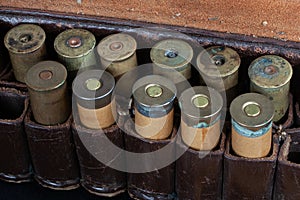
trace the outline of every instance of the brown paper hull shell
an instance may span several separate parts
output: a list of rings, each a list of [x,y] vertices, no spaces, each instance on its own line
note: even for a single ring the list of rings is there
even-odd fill
[[[113,116],[112,111],[111,103],[106,106],[102,108],[96,109],[91,109],[85,108],[77,104],[78,112],[81,123],[88,128],[95,129],[106,128],[112,125],[114,122],[115,121]]]
[[[218,144],[220,137],[221,133],[220,128],[220,120],[211,126],[206,128],[195,128],[188,126],[182,119],[181,121],[181,132],[182,138],[185,144],[186,144],[192,148],[198,150],[211,150]]]
[[[259,158],[267,156],[269,154],[272,144],[272,128],[267,131],[268,132],[263,135],[258,137],[252,138],[247,137],[243,136],[240,134],[232,127],[232,148],[234,152],[240,156],[244,157],[253,158]]]
[[[173,109],[165,116],[157,118],[153,118],[147,117],[141,114],[140,112],[136,111],[135,116],[135,128],[138,134],[145,138],[150,139],[157,140],[166,139],[172,132],[173,127],[174,109]]]

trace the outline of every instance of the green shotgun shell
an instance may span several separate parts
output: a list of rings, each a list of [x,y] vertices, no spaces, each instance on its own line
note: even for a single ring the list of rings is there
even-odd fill
[[[27,72],[32,66],[46,58],[46,48],[45,43],[46,35],[44,31],[40,26],[32,24],[21,24],[9,30],[4,39],[4,43],[9,52],[13,70],[16,80],[25,83],[25,77]]]
[[[105,69],[109,72],[117,79],[121,77],[124,74],[137,66],[137,61],[136,52],[137,44],[135,39],[131,36],[127,34],[120,33],[116,34],[110,35],[101,40],[97,47],[97,51],[104,69]]]
[[[237,52],[230,48],[222,46],[212,46],[203,51],[198,55],[197,60],[197,66],[199,70],[202,77],[201,82],[220,91],[226,91],[227,105],[229,106],[232,100],[236,97],[238,92],[236,87],[238,83],[238,70],[240,66],[241,62],[240,57]]]
[[[175,83],[179,83],[187,79],[191,79],[191,61],[193,57],[193,50],[191,46],[186,42],[182,40],[174,39],[167,39],[161,41],[154,45],[150,52],[151,59],[154,64],[154,68],[153,70],[155,74],[159,74],[165,76],[171,80]],[[176,73],[179,72],[180,74]]]
[[[90,32],[86,30],[82,29],[68,29],[61,33],[57,36],[54,42],[54,48],[58,55],[60,62],[66,66],[68,73],[72,80],[78,71],[80,69],[94,65],[96,65],[96,59],[94,51],[94,48],[96,44],[96,40],[94,35]]]
[[[248,69],[248,74],[250,78],[251,83],[250,84],[250,90],[253,92],[257,92],[263,94],[269,98],[273,102],[275,109],[274,121],[276,122],[280,120],[285,114],[288,108],[289,104],[288,94],[290,87],[290,81],[293,72],[291,64],[288,61],[281,57],[273,55],[266,55],[258,58],[253,61],[250,65]]]
[[[38,63],[28,70],[25,79],[28,89],[30,97],[31,107],[35,121],[41,124],[46,125],[54,125],[66,121],[70,114],[71,110],[71,105],[69,101],[69,97],[67,91],[67,85],[66,80],[67,76],[67,72],[64,66],[58,62],[52,61],[43,61]]]

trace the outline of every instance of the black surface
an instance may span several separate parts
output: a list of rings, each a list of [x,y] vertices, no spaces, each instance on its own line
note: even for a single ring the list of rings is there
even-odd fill
[[[12,183],[7,183],[0,180],[0,200],[129,200],[127,193],[125,193],[116,197],[110,198],[106,198],[98,196],[91,194],[86,191],[81,187],[75,190],[67,191],[57,191],[45,188],[39,185],[35,182],[18,184]]]

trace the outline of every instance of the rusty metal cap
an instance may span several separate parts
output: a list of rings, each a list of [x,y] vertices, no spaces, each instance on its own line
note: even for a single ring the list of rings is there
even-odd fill
[[[156,75],[150,75],[142,78],[135,82],[133,89],[133,94],[135,106],[139,112],[145,116],[153,118],[161,117],[166,115],[172,110],[173,106],[173,102],[176,96],[177,91],[175,86],[173,82],[166,78],[162,76]]]
[[[256,128],[262,127],[268,124],[272,121],[274,114],[274,106],[272,102],[268,98],[263,95],[256,93],[248,93],[241,95],[234,99],[232,102],[230,106],[230,113],[233,120],[243,127]]]
[[[120,33],[116,34],[110,35],[101,40],[97,47],[97,51],[100,57],[105,60],[110,61],[121,61],[126,59],[133,55],[135,53],[137,46],[136,40],[131,36],[126,34]]]
[[[292,73],[293,73],[291,64],[286,60],[283,58],[279,56],[273,55],[266,55],[258,58],[253,61],[250,65],[248,69],[248,74],[249,76],[251,81],[258,86],[262,88],[277,88],[282,86],[288,83],[292,77]]]
[[[115,86],[115,81],[113,76],[107,72],[100,70],[88,70],[81,73],[74,79],[72,89],[73,93],[76,97],[77,101],[81,106],[92,109],[96,109],[101,108],[107,105],[111,102],[111,97],[113,90]]]
[[[25,80],[26,85],[33,90],[39,92],[50,91],[58,88],[64,84],[66,80],[67,76],[67,72],[65,67],[61,64],[55,61],[43,61],[38,63],[29,69],[26,75]]]
[[[240,57],[237,52],[230,48],[222,46],[212,46],[203,51],[198,55],[197,60],[197,65],[200,71],[207,76],[212,77],[222,77],[220,78],[226,77],[234,73],[239,69],[241,62],[241,61]]]
[[[165,68],[170,68],[174,69],[178,71],[182,71],[191,61],[193,57],[193,50],[191,46],[186,42],[182,40],[174,39],[169,39],[161,41],[154,45],[150,52],[150,56],[153,63],[160,67]]]
[[[219,117],[220,117],[220,113],[223,105],[223,101],[222,97],[219,92],[212,88],[203,86],[198,86],[187,89],[181,95],[179,99],[179,103],[181,110],[182,119],[189,125],[194,125],[200,122],[205,122],[208,124],[212,122]]]
[[[17,54],[25,54],[33,52],[37,50],[44,44],[46,37],[45,31],[39,26],[38,25],[30,24],[22,24],[17,26],[16,26],[8,31],[4,39],[4,43],[7,49],[11,52]]]
[[[71,58],[75,58],[82,57],[90,53],[94,48],[96,44],[96,40],[94,35],[90,32],[86,30],[82,29],[68,29],[59,34],[55,39],[54,44],[55,51],[60,55],[64,57]]]

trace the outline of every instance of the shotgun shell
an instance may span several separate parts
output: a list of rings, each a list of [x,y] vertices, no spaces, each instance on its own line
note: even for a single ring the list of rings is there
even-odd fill
[[[115,121],[112,112],[112,103],[111,98],[113,90],[115,86],[115,81],[113,76],[107,72],[100,70],[87,70],[78,75],[74,80],[73,85],[73,93],[76,98],[79,117],[82,124],[88,128],[93,129],[101,129],[106,128],[112,125]]]
[[[71,82],[74,79],[79,69],[80,69],[94,65],[96,65],[96,59],[94,51],[94,48],[96,44],[96,40],[93,34],[87,30],[81,29],[68,29],[58,35],[55,39],[54,44],[54,48],[58,55],[59,61],[66,66],[68,73],[68,78]]]
[[[181,40],[175,39],[168,39],[159,42],[153,46],[150,52],[150,56],[154,66],[153,70],[155,74],[159,74],[164,76],[170,79],[176,84],[181,82],[185,79],[191,79],[191,61],[193,57],[193,50],[191,46],[186,42]],[[180,74],[176,73],[179,72]]]
[[[203,51],[198,55],[197,60],[197,66],[200,71],[202,78],[201,82],[220,91],[226,91],[227,106],[229,106],[232,100],[236,97],[238,92],[236,87],[238,83],[238,70],[240,66],[241,62],[240,57],[237,52],[230,48],[221,46],[212,46]]]
[[[71,110],[71,105],[69,101],[69,97],[67,91],[67,83],[66,85],[67,72],[64,66],[58,62],[52,61],[42,61],[30,68],[27,73],[25,79],[28,89],[30,97],[31,107],[35,121],[41,124],[46,125],[53,125],[65,122],[68,118],[70,114]]]
[[[101,40],[97,47],[97,51],[100,57],[101,62],[104,68],[109,72],[117,79],[118,79],[124,74],[137,66],[137,62],[136,51],[137,45],[136,40],[131,36],[123,33],[119,33],[108,36]]]
[[[274,121],[276,122],[280,120],[285,114],[288,108],[289,104],[288,94],[290,87],[290,81],[293,72],[291,64],[288,61],[281,57],[273,55],[265,55],[267,56],[262,56],[254,60],[250,65],[248,69],[248,74],[251,80],[250,87],[251,92],[257,92],[263,94],[269,98],[273,102],[275,109]]]
[[[4,43],[9,52],[10,58],[12,65],[13,70],[16,80],[24,83],[26,74],[29,69],[34,65],[46,58],[46,48],[45,43],[46,35],[43,29],[39,26],[32,24],[21,24],[9,30],[4,39]]]
[[[173,103],[177,93],[176,88],[173,82],[166,78],[158,75],[150,75],[144,77],[140,79],[134,84],[133,89],[133,93],[135,112],[135,128],[138,134],[147,139],[159,140],[168,138],[172,131],[173,127],[173,122],[174,112]]]
[[[262,157],[267,156],[270,151],[271,147],[272,139],[272,121],[274,114],[274,107],[272,102],[268,98],[263,95],[255,93],[248,93],[239,96],[233,100],[230,106],[230,111],[232,118],[232,137],[231,135],[232,148],[236,154],[244,157],[253,158],[258,158]]]
[[[184,91],[181,96],[179,100],[179,104],[181,109],[181,135],[183,140],[185,144],[194,149],[199,150],[211,150],[218,144],[221,133],[220,122],[221,111],[223,104],[223,100],[221,96],[215,89],[203,86],[199,86],[191,88]]]

